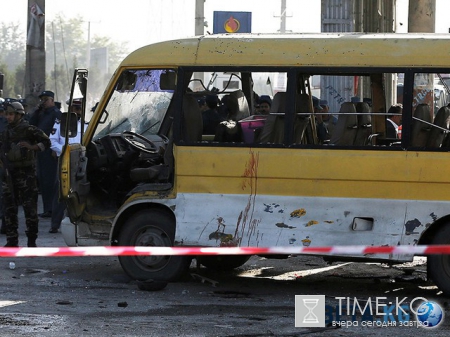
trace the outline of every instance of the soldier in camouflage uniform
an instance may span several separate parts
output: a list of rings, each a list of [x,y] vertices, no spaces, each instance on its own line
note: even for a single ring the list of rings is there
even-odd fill
[[[21,200],[23,207],[26,220],[26,234],[28,238],[28,247],[36,247],[36,240],[38,232],[38,224],[37,207],[38,193],[35,162],[35,151],[43,151],[50,147],[50,141],[47,135],[40,129],[29,124],[23,117],[25,113],[23,106],[18,102],[12,102],[6,106],[6,117],[8,125],[2,136],[1,159],[5,172],[5,177],[2,184],[3,188],[6,233],[7,239],[6,247],[18,247],[18,205]]]

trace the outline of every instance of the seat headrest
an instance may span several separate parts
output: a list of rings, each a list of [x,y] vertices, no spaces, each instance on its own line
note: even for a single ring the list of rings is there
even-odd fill
[[[285,112],[286,96],[286,92],[277,92],[274,96],[271,107],[270,112],[278,113],[279,112]]]
[[[339,113],[356,113],[356,108],[354,103],[350,102],[345,102],[341,105]]]
[[[240,89],[230,93],[230,95],[236,98],[238,103],[239,109],[237,116],[237,119],[241,119],[249,116],[250,115],[250,111],[248,103],[246,98],[242,90]]]
[[[297,95],[297,107],[296,112],[301,113],[301,112],[305,113],[305,112],[309,113],[313,112],[311,110],[311,105],[310,96],[307,94],[301,94]]]
[[[428,104],[420,103],[416,108],[414,112],[414,117],[423,120],[427,122],[431,122],[431,119],[430,108]]]
[[[356,103],[356,111],[359,113],[368,113],[370,112],[370,108],[368,104],[369,103],[363,102],[360,102]]]

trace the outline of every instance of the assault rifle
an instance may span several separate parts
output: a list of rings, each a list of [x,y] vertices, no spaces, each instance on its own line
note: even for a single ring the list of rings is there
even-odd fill
[[[6,181],[8,188],[10,191],[12,199],[15,203],[14,187],[12,181],[11,175],[10,173],[11,165],[6,155],[7,150],[6,152],[7,146],[10,144],[4,144],[9,142],[4,142],[6,143],[1,143],[0,148],[0,161],[2,162],[3,170]]]

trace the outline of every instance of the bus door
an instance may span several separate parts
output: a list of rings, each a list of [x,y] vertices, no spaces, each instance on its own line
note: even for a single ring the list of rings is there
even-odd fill
[[[68,113],[62,114],[60,134],[65,136],[65,144],[59,159],[59,170],[60,184],[59,192],[60,198],[66,202],[68,214],[71,221],[75,223],[80,220],[83,211],[86,203],[86,198],[90,189],[90,185],[87,179],[86,172],[87,164],[86,149],[82,144],[82,139],[84,128],[84,121],[86,105],[86,99],[88,72],[86,69],[75,69],[69,102]],[[74,99],[82,99],[82,107],[81,116],[71,113],[72,109],[72,103]],[[73,142],[73,138],[80,132],[79,143]],[[78,130],[78,118],[81,124]]]

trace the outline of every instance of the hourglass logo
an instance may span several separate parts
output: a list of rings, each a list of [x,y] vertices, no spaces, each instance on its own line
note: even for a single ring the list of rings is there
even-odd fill
[[[295,295],[295,327],[325,327],[325,295]]]

